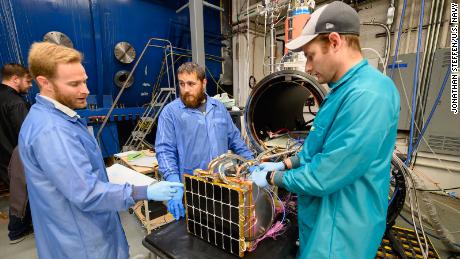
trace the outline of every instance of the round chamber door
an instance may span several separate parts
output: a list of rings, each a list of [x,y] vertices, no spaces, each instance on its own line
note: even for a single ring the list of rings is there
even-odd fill
[[[326,88],[321,85],[311,76],[303,72],[294,70],[284,70],[269,75],[261,80],[254,88],[247,101],[244,117],[245,121],[245,129],[252,145],[258,152],[262,152],[272,147],[284,147],[289,140],[296,139],[305,139],[309,131],[321,103],[327,93]]]

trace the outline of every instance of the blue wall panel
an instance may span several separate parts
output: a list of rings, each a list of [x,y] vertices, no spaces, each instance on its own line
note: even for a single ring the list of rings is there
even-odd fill
[[[96,75],[96,71],[94,45],[94,39],[92,33],[92,22],[89,10],[89,3],[87,0],[71,1],[48,1],[26,0],[18,0],[14,1],[8,0],[0,0],[2,6],[9,6],[10,8],[2,8],[2,17],[11,17],[10,22],[15,24],[14,28],[9,28],[9,30],[0,32],[3,37],[16,40],[15,45],[11,48],[16,48],[20,55],[19,57],[0,58],[4,62],[19,62],[25,64],[27,63],[27,56],[30,45],[34,42],[42,40],[44,35],[50,31],[58,31],[63,32],[71,38],[75,47],[84,53],[85,57],[84,65],[88,75],[90,84],[95,85]],[[0,57],[8,56],[11,49],[5,49],[1,46],[0,51]],[[35,88],[30,94],[35,94],[38,90]]]
[[[44,35],[50,31],[58,31],[67,35],[73,43],[74,47],[84,54],[84,66],[89,77],[88,86],[92,96],[89,101],[99,109],[79,111],[88,117],[97,115],[111,102],[103,102],[104,96],[110,96],[114,99],[120,89],[113,82],[114,74],[120,70],[131,70],[135,62],[128,64],[123,64],[116,60],[114,53],[114,46],[121,41],[127,41],[132,44],[136,51],[138,57],[150,37],[169,39],[176,48],[191,49],[189,21],[189,12],[188,7],[176,15],[176,10],[189,1],[130,0],[0,0],[0,63],[17,62],[27,65],[27,56],[30,45],[34,42],[42,40]],[[121,107],[140,107],[147,103],[151,100],[153,86],[158,75],[163,58],[163,51],[157,48],[149,48],[134,75],[134,83],[130,88],[126,89],[120,100]],[[219,11],[204,7],[205,53],[221,57],[221,48],[220,15]],[[212,72],[214,79],[218,80],[221,69],[221,63],[217,60],[206,60],[206,67]],[[216,94],[216,86],[208,73],[208,93],[212,95]],[[29,93],[29,100],[33,101],[38,90],[35,86]],[[176,64],[176,68],[182,63],[192,58],[186,57],[175,57],[180,59]],[[219,6],[219,0],[208,1]],[[166,86],[165,79],[162,86]],[[119,114],[124,110],[117,110]]]
[[[97,95],[98,107],[102,106],[102,95],[117,95],[118,89],[112,81],[116,72],[123,69],[130,70],[134,63],[128,65],[118,62],[115,58],[113,53],[114,45],[120,41],[128,41],[135,47],[138,57],[149,37],[153,37],[169,39],[175,47],[191,49],[188,7],[178,14],[174,11],[188,1],[100,0],[102,1],[76,0],[53,1],[49,0],[0,0],[1,23],[0,30],[0,38],[3,43],[0,49],[0,59],[1,63],[12,62],[26,63],[27,55],[30,45],[35,41],[41,41],[44,35],[50,31],[59,31],[64,33],[72,40],[74,47],[84,53],[85,58],[84,65],[89,77],[88,83],[91,93]],[[162,52],[155,48],[150,48],[135,74],[135,84],[127,90],[120,101],[127,106],[140,106],[150,100],[151,96],[140,96],[144,92],[150,92],[142,83],[153,84],[158,74],[162,59]],[[205,28],[205,52],[220,57],[220,27],[219,12],[204,6]],[[217,80],[220,72],[220,63],[208,60],[206,64]],[[211,82],[209,91],[213,94],[215,86]],[[219,5],[219,0],[210,2]],[[182,58],[177,64],[181,63],[187,59]],[[97,48],[98,43],[101,47],[99,52]]]

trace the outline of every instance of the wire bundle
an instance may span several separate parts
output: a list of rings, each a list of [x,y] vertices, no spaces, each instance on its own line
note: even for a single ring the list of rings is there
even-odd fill
[[[417,194],[418,187],[424,183],[421,180],[394,152],[393,155],[393,159],[403,170],[403,174],[408,185],[407,192],[409,199],[409,205],[412,221],[416,235],[423,257],[428,259],[428,253],[429,247],[426,236],[422,219],[423,214],[421,212]],[[436,209],[429,198],[420,193],[422,199],[427,209],[429,220],[435,229],[434,229],[445,246],[451,251],[460,252],[460,248],[456,244],[452,235],[442,226]],[[421,240],[423,236],[423,245]]]

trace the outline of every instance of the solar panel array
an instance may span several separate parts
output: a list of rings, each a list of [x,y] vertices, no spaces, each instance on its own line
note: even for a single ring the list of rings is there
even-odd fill
[[[240,205],[243,200],[243,195],[242,190],[232,186],[208,182],[204,179],[193,176],[185,175],[186,219],[188,232],[193,234],[209,243],[218,247],[232,254],[242,257],[244,254],[244,245],[243,226],[244,222],[243,209]]]

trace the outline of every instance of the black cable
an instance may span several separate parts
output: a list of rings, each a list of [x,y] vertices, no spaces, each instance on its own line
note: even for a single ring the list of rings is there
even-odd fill
[[[249,78],[249,85],[250,89],[254,89],[254,88],[256,84],[256,80],[254,76],[252,74]]]
[[[313,119],[315,118],[311,119],[304,124],[307,125],[315,120]]]
[[[309,113],[316,116],[316,113],[311,111],[311,105],[308,105],[308,107]]]
[[[399,216],[407,223],[414,227],[415,227],[413,223],[413,222],[410,221],[401,214]],[[430,236],[436,239],[441,240],[441,238],[440,237],[428,232],[424,230],[425,233]],[[459,247],[460,249],[460,244],[454,243],[452,243],[453,245]],[[420,231],[423,231],[418,227],[416,228]]]

